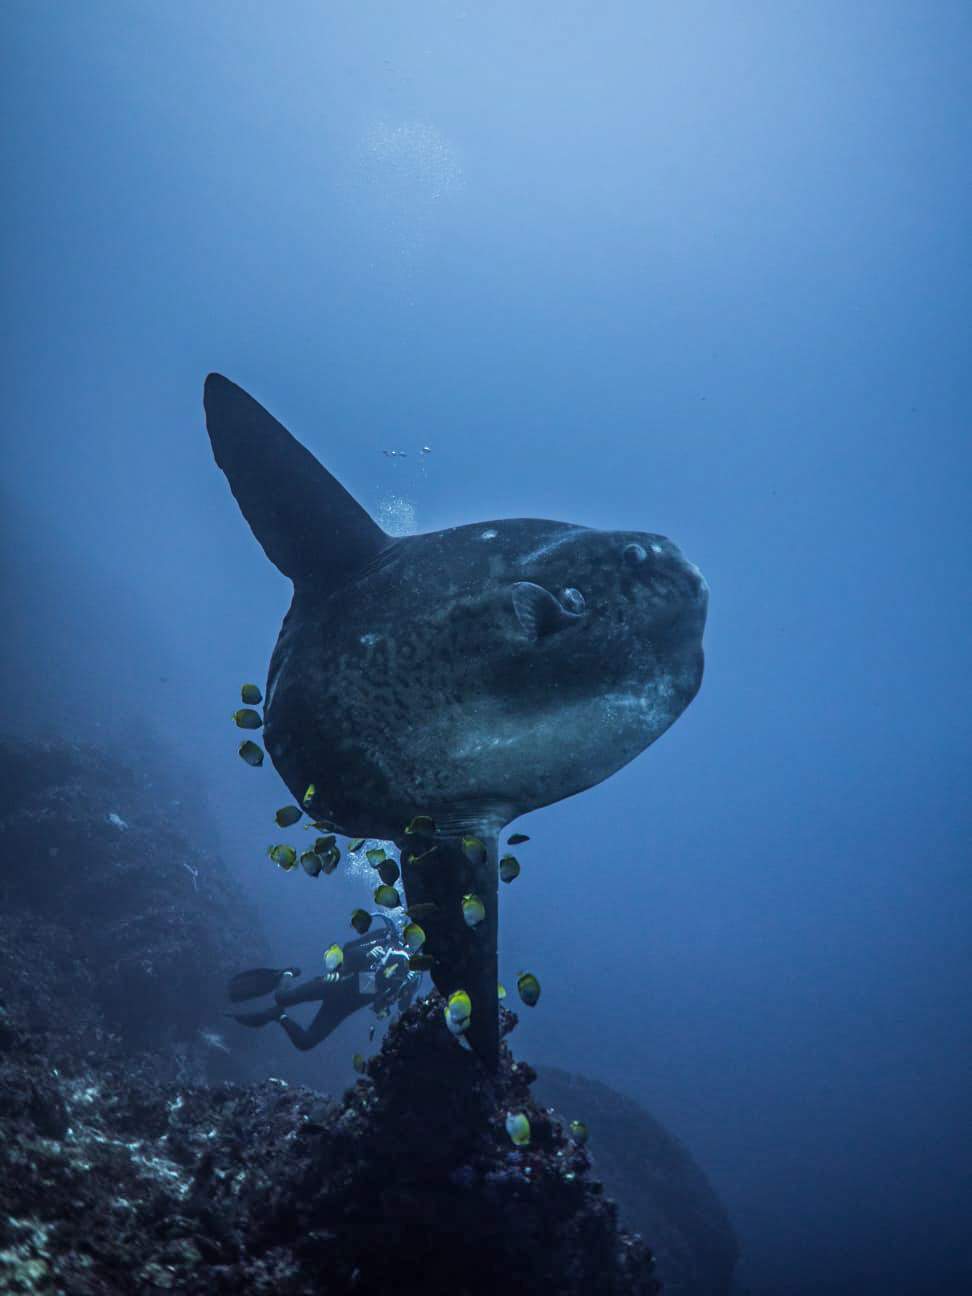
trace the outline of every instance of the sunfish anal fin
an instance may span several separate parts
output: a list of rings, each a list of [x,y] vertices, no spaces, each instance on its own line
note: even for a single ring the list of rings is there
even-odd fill
[[[480,834],[486,857],[478,864],[470,861],[462,850],[462,836],[436,835],[434,839],[407,836],[400,840],[402,876],[406,897],[406,910],[417,908],[417,920],[427,935],[421,952],[436,960],[429,971],[435,987],[445,997],[460,989],[469,995],[472,1006],[470,1023],[464,1037],[489,1071],[497,1070],[499,1051],[499,1015],[497,961],[498,903],[497,836]],[[463,917],[463,896],[473,893],[482,900],[486,917],[471,929]]]

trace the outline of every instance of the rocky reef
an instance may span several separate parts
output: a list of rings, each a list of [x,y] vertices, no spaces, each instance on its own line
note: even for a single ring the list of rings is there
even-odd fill
[[[0,1058],[0,1115],[6,1135],[0,1155],[0,1281],[9,1291],[68,1291],[79,1296],[135,1291],[294,1293],[408,1291],[471,1293],[510,1291],[647,1293],[659,1290],[646,1244],[619,1229],[616,1208],[590,1173],[588,1156],[529,1095],[533,1072],[504,1050],[499,1076],[489,1078],[443,1027],[441,1001],[435,996],[415,1006],[393,1027],[362,1078],[338,1101],[273,1080],[253,1085],[186,1086],[156,1081],[148,1067],[61,1069],[6,1016]],[[530,1147],[514,1148],[504,1128],[507,1110],[525,1111],[532,1126]]]
[[[129,749],[125,761],[94,746],[70,742],[25,742],[0,740],[0,954],[2,997],[34,1033],[50,1036],[53,1055],[100,1060],[152,1050],[158,1074],[197,1080],[221,1078],[219,1050],[211,1047],[202,1033],[220,1015],[224,982],[237,969],[240,948],[260,953],[265,945],[256,916],[218,858],[190,842],[173,822],[196,824],[198,841],[206,838],[207,809],[189,778],[164,770],[158,752]]]
[[[315,1294],[405,1291],[464,1294],[530,1291],[636,1296],[660,1290],[653,1255],[640,1236],[624,1231],[601,1177],[609,1168],[630,1195],[625,1220],[658,1229],[678,1280],[672,1291],[716,1296],[684,1258],[705,1250],[703,1195],[676,1207],[677,1158],[659,1165],[668,1185],[652,1215],[636,1188],[647,1176],[621,1150],[633,1138],[618,1096],[598,1085],[577,1104],[595,1131],[596,1160],[572,1141],[554,1110],[568,1107],[583,1082],[549,1071],[534,1089],[535,1073],[502,1043],[499,1073],[490,1077],[444,1026],[442,1001],[436,994],[414,1005],[391,1029],[353,1087],[338,1099],[265,1077],[268,1041],[260,1035],[259,1058],[226,1052],[205,1035],[241,948],[260,950],[259,924],[217,859],[201,853],[167,824],[164,806],[183,796],[99,750],[68,743],[30,744],[0,742],[0,849],[3,855],[0,935],[0,1290],[80,1296],[134,1292]],[[516,1148],[505,1129],[508,1112],[526,1114],[531,1142]],[[517,1024],[514,1013],[502,1013],[504,1036]],[[651,1160],[660,1149],[642,1141],[639,1150]]]

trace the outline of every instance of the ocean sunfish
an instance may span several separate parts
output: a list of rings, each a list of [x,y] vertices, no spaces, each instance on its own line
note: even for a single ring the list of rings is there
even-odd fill
[[[497,836],[514,818],[595,785],[626,764],[669,728],[701,687],[708,590],[701,574],[668,538],[651,533],[600,530],[541,519],[491,520],[398,539],[388,536],[308,450],[239,386],[215,373],[206,379],[204,405],[213,452],[246,519],[270,560],[293,582],[294,592],[270,664],[265,699],[265,745],[275,767],[298,802],[314,784],[311,814],[349,836],[391,839],[400,847],[407,908],[420,907],[434,984],[445,996],[463,988],[473,1003],[467,1038],[489,1068],[498,1057],[497,940]],[[479,896],[486,916],[471,928],[463,915],[463,897]],[[435,834],[425,838],[404,832],[417,816],[432,818]],[[468,835],[486,844],[479,858],[461,843]]]

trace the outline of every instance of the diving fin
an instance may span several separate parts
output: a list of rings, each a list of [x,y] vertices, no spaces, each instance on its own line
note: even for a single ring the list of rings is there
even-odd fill
[[[247,1013],[229,1013],[223,1014],[241,1025],[255,1028],[264,1026],[272,1022],[278,1021],[285,1015],[283,1009],[276,1005],[271,1007]]]
[[[228,995],[231,1002],[238,1002],[271,993],[275,990],[286,975],[295,976],[300,975],[300,969],[291,967],[282,969],[264,968],[251,969],[235,975],[230,981],[228,987]]]

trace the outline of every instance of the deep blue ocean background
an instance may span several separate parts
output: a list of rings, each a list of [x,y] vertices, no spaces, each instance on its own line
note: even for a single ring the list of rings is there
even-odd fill
[[[264,402],[385,525],[425,530],[494,517],[535,516],[669,534],[703,570],[712,588],[702,693],[661,741],[605,785],[524,819],[523,877],[502,896],[501,969],[534,968],[545,996],[514,1037],[518,1054],[589,1074],[634,1097],[685,1140],[726,1202],[741,1239],[740,1290],[755,1294],[969,1292],[972,881],[970,877],[969,539],[972,390],[972,9],[965,3],[759,3],[69,4],[18,0],[3,10],[4,530],[24,577],[5,619],[7,727],[153,744],[168,763],[190,765],[210,799],[220,847],[263,912],[279,960],[313,967],[365,890],[341,871],[314,892],[266,861],[274,808],[289,799],[274,772],[243,767],[230,717],[243,679],[263,679],[290,587],[259,551],[212,459],[200,409],[204,374],[220,369]],[[342,1038],[294,1064],[294,1076],[328,1087],[347,1083],[349,1046]]]

